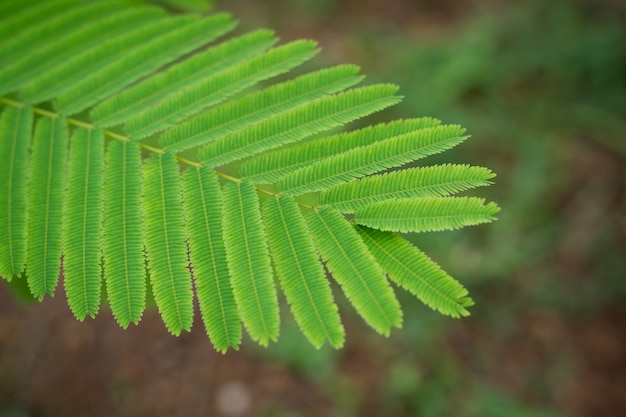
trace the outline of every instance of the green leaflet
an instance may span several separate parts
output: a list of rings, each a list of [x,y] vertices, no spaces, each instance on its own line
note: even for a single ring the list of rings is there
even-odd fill
[[[362,80],[363,76],[356,76],[360,68],[350,65],[339,66],[312,72],[298,77],[293,80],[283,82],[224,104],[176,126],[165,132],[160,139],[161,143],[173,152],[177,152],[203,145],[217,139],[241,130],[252,124],[257,123],[278,114],[290,111],[311,101],[342,90],[351,86]]]
[[[50,43],[62,38],[66,33],[68,28],[75,28],[85,25],[89,25],[93,19],[97,19],[101,15],[114,10],[120,7],[121,3],[111,1],[94,3],[90,5],[84,5],[81,7],[68,7],[56,14],[51,14],[35,26],[26,31],[20,33],[10,37],[0,44],[0,68],[4,68],[8,64],[17,60],[24,54],[24,51],[35,50],[40,45]],[[5,85],[3,81],[0,93],[6,93]]]
[[[452,230],[467,226],[490,222],[495,220],[494,214],[499,211],[499,207],[493,202],[485,205],[485,199],[470,197],[444,197],[442,198],[417,198],[402,200],[388,200],[374,203],[356,211],[354,219],[356,223],[381,230],[404,232],[424,232],[431,231]]]
[[[387,273],[390,279],[417,297],[428,306],[442,313],[456,318],[470,315],[465,307],[473,305],[471,298],[467,297],[468,293],[464,287],[450,276],[420,250],[395,233],[381,231],[360,226],[356,229],[376,259]]]
[[[216,350],[225,353],[229,347],[238,350],[242,335],[241,324],[230,281],[222,232],[223,205],[221,192],[217,176],[211,168],[188,168],[183,175],[184,203],[190,262],[193,266],[193,273],[201,314],[208,334]]]
[[[344,331],[332,293],[323,268],[315,251],[304,220],[296,203],[291,197],[270,198],[263,206],[263,219],[266,227],[270,249],[278,277],[292,312],[301,329],[314,346],[320,348],[327,339],[334,348],[342,347],[345,336]]]
[[[96,18],[100,19],[70,30],[55,42],[45,43],[32,53],[24,55],[0,71],[0,78],[6,91],[11,91],[18,88],[42,74],[56,69],[63,66],[66,61],[82,51],[95,47],[110,38],[133,29],[138,25],[149,21],[159,16],[158,9],[152,8],[129,9],[115,8]]]
[[[234,94],[265,79],[284,73],[308,60],[318,53],[315,42],[301,40],[277,47],[246,62],[241,63],[230,70],[225,70],[213,76],[204,78],[174,95],[166,102],[160,103],[128,120],[125,126],[125,131],[134,139],[142,138],[165,129],[171,125],[193,115],[204,108],[222,101]]]
[[[424,129],[347,151],[341,154],[327,158],[315,164],[303,167],[283,177],[278,183],[279,189],[287,194],[296,195],[323,190],[349,181],[356,178],[394,167],[399,166],[418,159],[447,150],[457,145],[466,139],[462,134],[465,130],[455,125],[450,125]]]
[[[324,207],[306,216],[310,231],[323,260],[335,279],[341,286],[348,299],[367,323],[378,332],[388,336],[392,327],[401,327],[402,321],[402,312],[392,289],[383,274],[381,269],[359,236],[343,216],[333,209]]]
[[[273,280],[268,249],[260,212],[257,193],[255,188],[251,183],[245,182],[239,183],[229,183],[224,188],[224,224],[224,241],[234,294],[243,321],[252,339],[264,346],[277,339],[279,331],[279,313],[277,296]]]
[[[207,43],[226,32],[230,27],[229,16],[222,14],[218,14],[206,19],[199,20],[185,17],[167,19],[171,22],[178,19],[178,25],[172,30],[146,42],[134,49],[127,49],[123,59],[109,63],[100,70],[75,83],[65,91],[59,95],[54,104],[55,110],[67,114],[74,114],[86,109],[122,89],[138,79],[150,73],[163,65],[176,59],[200,46]]]
[[[158,36],[172,31],[189,19],[166,19],[157,10],[154,17],[148,21],[138,21],[132,30],[111,36],[108,40],[95,47],[78,53],[53,69],[40,74],[21,89],[20,95],[24,100],[34,103],[50,100],[69,90],[77,83],[104,71],[113,63],[122,61],[128,52],[134,53],[151,40]]]
[[[26,273],[29,287],[33,295],[40,300],[47,294],[53,295],[58,279],[60,264],[61,252],[62,212],[68,137],[67,123],[64,118],[43,118],[38,119],[33,138],[28,205],[27,260]]]
[[[70,309],[81,322],[87,316],[95,317],[100,305],[101,275],[100,261],[101,257],[102,234],[103,190],[104,149],[104,136],[100,129],[77,128],[72,135],[68,167],[66,194],[64,202],[63,224],[64,284]]]
[[[261,154],[245,162],[240,169],[241,175],[256,183],[274,183],[291,172],[297,169],[324,159],[358,147],[371,144],[400,135],[406,134],[430,127],[437,127],[441,121],[426,117],[421,118],[394,121],[334,135],[320,139],[304,143],[298,146],[283,148]]]
[[[14,275],[19,276],[24,269],[26,261],[27,194],[27,186],[29,158],[29,150],[33,115],[30,107],[5,107],[0,118],[0,154],[5,158],[5,162],[0,165],[0,237],[0,275],[10,282]]]
[[[150,272],[151,284],[158,309],[168,330],[175,335],[179,335],[182,330],[190,331],[193,319],[193,296],[187,258],[182,203],[181,184],[178,164],[174,155],[167,153],[162,155],[154,154],[144,161],[143,174],[143,198],[142,203],[144,215],[146,253]]]
[[[139,144],[126,142],[113,141],[108,144],[106,159],[104,198],[104,237],[103,242],[104,274],[108,298],[113,315],[120,326],[126,329],[130,323],[138,324],[145,308],[146,288],[144,263],[141,200],[142,189],[141,174],[141,153]]]
[[[486,168],[464,165],[457,165],[448,164],[421,168],[414,168],[371,176],[334,187],[324,191],[320,194],[319,201],[320,205],[329,205],[343,212],[351,213],[366,205],[379,201],[402,198],[427,197],[442,197],[477,187],[491,185],[490,179],[495,176],[492,171]]]
[[[148,109],[153,105],[167,99],[205,77],[211,76],[242,61],[263,51],[277,41],[272,32],[267,30],[259,30],[222,43],[208,49],[204,53],[199,53],[163,72],[158,73],[110,98],[97,105],[90,113],[92,120],[99,125],[105,127],[116,125]]]
[[[397,103],[402,98],[394,95],[397,91],[397,86],[381,84],[351,90],[332,96],[322,98],[284,114],[280,114],[261,123],[250,127],[242,131],[217,140],[200,149],[198,154],[200,159],[209,166],[220,166],[289,143],[301,140],[316,133],[336,127],[383,109]]]

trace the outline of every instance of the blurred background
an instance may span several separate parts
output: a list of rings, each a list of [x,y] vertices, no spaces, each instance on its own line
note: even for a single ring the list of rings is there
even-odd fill
[[[455,320],[435,314],[408,293],[396,291],[405,311],[404,327],[385,339],[366,327],[336,290],[348,338],[343,350],[315,349],[301,335],[283,303],[283,323],[279,342],[263,350],[246,338],[240,351],[222,355],[214,352],[199,322],[191,333],[175,338],[168,335],[155,311],[148,311],[140,326],[121,330],[107,311],[82,324],[74,320],[61,293],[41,304],[22,301],[19,289],[0,285],[0,416],[332,416],[445,416],[478,417],[626,416],[626,107],[626,4],[625,0],[515,1],[493,0],[222,0],[213,5],[216,10],[233,12],[241,22],[241,30],[263,27],[274,28],[283,39],[313,38],[324,48],[315,65],[359,64],[369,83],[388,82],[400,84],[404,102],[365,121],[369,124],[398,118],[428,115],[465,126],[473,137],[461,146],[426,162],[468,163],[489,167],[497,173],[494,186],[476,191],[503,206],[497,223],[457,231],[411,236],[414,242],[468,288],[476,303],[470,318]],[[193,0],[166,1],[173,9],[203,8],[207,3]]]

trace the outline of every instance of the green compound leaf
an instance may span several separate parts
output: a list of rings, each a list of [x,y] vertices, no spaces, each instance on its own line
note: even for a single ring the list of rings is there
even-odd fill
[[[262,223],[257,193],[255,188],[250,182],[230,183],[224,187],[224,240],[226,248],[227,259],[236,302],[245,326],[252,339],[265,346],[271,341],[276,341],[279,333],[279,311],[276,290],[274,285],[264,227]]]
[[[323,268],[316,253],[305,222],[295,201],[290,197],[270,198],[263,206],[263,218],[267,231],[270,248],[279,280],[293,314],[300,327],[312,344],[320,348],[326,340],[335,348],[342,347],[345,337],[344,330]]]
[[[392,289],[386,279],[381,269],[357,233],[347,221],[339,212],[328,208],[322,208],[306,216],[309,229],[314,238],[317,247],[327,267],[361,317],[374,329],[381,334],[388,336],[392,327],[401,327],[402,321],[402,311]]]
[[[426,117],[369,125],[363,118],[401,101],[397,86],[382,83],[353,88],[364,79],[354,64],[323,68],[307,63],[303,75],[293,70],[320,52],[313,40],[297,40],[281,45],[272,31],[258,30],[210,44],[237,26],[229,14],[170,16],[161,8],[123,0],[5,0],[0,2],[0,152],[4,159],[0,166],[0,274],[7,280],[25,273],[27,279],[13,281],[40,299],[54,292],[63,265],[68,306],[80,321],[99,312],[102,275],[112,313],[121,328],[140,322],[150,290],[168,331],[177,336],[193,322],[195,290],[206,331],[216,351],[238,350],[244,325],[252,338],[264,346],[278,338],[280,313],[273,272],[302,331],[314,346],[343,346],[345,335],[323,263],[366,322],[384,335],[402,324],[402,312],[386,276],[441,313],[456,317],[465,315],[471,302],[466,290],[420,251],[395,233],[452,229],[492,221],[499,207],[478,198],[453,198],[448,196],[490,183],[493,173],[485,168],[449,164],[417,168],[404,166],[459,145],[467,138],[463,128]],[[344,133],[338,130],[350,122],[359,127]]]
[[[104,146],[104,137],[101,130],[77,128],[72,135],[69,158],[67,182],[67,195],[65,201],[63,221],[64,283],[69,305],[76,318],[82,321],[87,316],[94,318],[99,309],[101,294],[101,269],[100,265],[102,240]]]

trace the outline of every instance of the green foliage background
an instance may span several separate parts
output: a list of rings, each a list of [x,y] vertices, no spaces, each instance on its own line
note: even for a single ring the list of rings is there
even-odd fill
[[[626,380],[625,337],[626,312],[621,301],[626,294],[626,108],[626,11],[619,3],[574,1],[501,3],[483,1],[470,6],[465,2],[361,2],[322,0],[254,2],[235,0],[216,2],[217,9],[232,11],[248,28],[272,27],[286,40],[308,37],[319,40],[328,63],[358,63],[371,81],[398,83],[405,98],[399,107],[386,111],[381,119],[427,115],[467,127],[473,138],[463,148],[446,152],[441,161],[488,166],[498,173],[497,186],[479,192],[502,205],[500,220],[489,227],[419,236],[418,244],[470,290],[476,303],[470,317],[456,322],[429,311],[406,294],[398,294],[405,311],[405,328],[385,340],[371,333],[355,316],[346,316],[347,344],[343,351],[315,350],[286,316],[280,342],[263,351],[248,343],[238,360],[197,354],[206,361],[188,365],[180,355],[193,355],[202,338],[163,343],[166,333],[124,332],[115,339],[138,337],[137,347],[148,342],[177,366],[138,371],[130,364],[136,356],[111,353],[130,362],[121,374],[93,366],[102,389],[97,398],[110,391],[119,396],[100,403],[89,394],[70,405],[68,391],[26,382],[35,376],[15,374],[16,343],[10,342],[7,318],[2,326],[0,415],[72,415],[96,409],[130,415],[169,413],[200,415],[200,404],[211,415],[219,415],[219,388],[239,380],[252,400],[242,415],[317,416],[568,416],[618,416],[626,413],[626,402],[622,395]],[[61,368],[40,361],[37,375],[64,372],[53,381],[80,381],[82,361]],[[168,395],[143,399],[158,378]],[[189,371],[189,366],[212,371],[211,377]],[[3,293],[3,310],[15,303]],[[194,394],[173,390],[179,382]],[[73,334],[85,333],[85,327],[73,327]],[[57,319],[56,329],[66,325],[64,319]],[[344,312],[348,301],[337,299]]]

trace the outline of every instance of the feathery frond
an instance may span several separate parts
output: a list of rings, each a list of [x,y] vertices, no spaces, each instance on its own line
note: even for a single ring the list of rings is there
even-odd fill
[[[387,200],[371,204],[356,211],[354,217],[356,223],[376,229],[401,232],[422,232],[448,230],[452,230],[467,226],[490,222],[495,220],[494,214],[499,211],[499,207],[494,203],[485,204],[485,199],[471,197],[444,197],[440,198],[420,198]]]
[[[276,341],[279,331],[279,314],[277,296],[273,280],[265,232],[262,222],[257,193],[255,188],[251,183],[245,182],[228,183],[224,188],[224,239],[229,270],[235,298],[243,321],[252,339],[265,346],[271,341]]]
[[[210,45],[237,25],[227,13],[208,16],[169,16],[161,8],[131,4],[126,0],[100,1],[60,0],[0,1],[0,95],[0,154],[4,159],[0,164],[0,275],[9,280],[24,273],[32,294],[39,299],[55,291],[63,259],[65,290],[70,308],[80,321],[99,312],[102,273],[112,314],[123,329],[140,321],[150,288],[166,327],[174,336],[192,327],[195,289],[207,334],[217,351],[237,350],[242,340],[242,321],[252,339],[264,346],[278,338],[280,316],[273,272],[303,333],[318,349],[327,341],[335,348],[344,344],[344,331],[323,263],[362,318],[378,332],[386,335],[402,324],[402,311],[385,275],[438,311],[456,317],[469,314],[467,291],[420,251],[394,232],[443,230],[492,221],[499,207],[481,199],[448,197],[452,194],[490,184],[493,173],[486,168],[449,164],[381,173],[457,146],[466,139],[463,128],[426,117],[395,121],[321,137],[320,133],[338,128],[401,101],[395,85],[381,84],[353,88],[364,79],[355,65],[339,65],[292,77],[283,76],[320,52],[315,41],[302,40],[280,45],[273,32],[261,29]]]
[[[237,350],[242,338],[241,324],[230,281],[222,232],[223,204],[221,191],[217,176],[213,170],[205,168],[188,168],[183,175],[184,203],[190,259],[193,269],[196,291],[205,328],[216,350],[225,353],[229,347]]]
[[[5,237],[0,243],[0,275],[10,282],[14,276],[19,276],[24,269],[26,262],[27,199],[29,151],[33,116],[32,109],[28,107],[5,107],[0,117],[0,155],[7,159],[0,167],[0,235]]]
[[[99,309],[101,294],[101,269],[100,264],[102,239],[103,185],[104,157],[104,136],[100,129],[77,128],[71,137],[67,179],[67,195],[64,202],[63,221],[64,284],[70,308],[76,317],[82,321],[87,316],[95,317]]]
[[[288,147],[261,154],[245,162],[241,167],[240,172],[243,177],[256,183],[273,183],[297,169],[355,148],[371,144],[400,135],[406,134],[430,127],[437,127],[441,121],[431,118],[425,117],[416,119],[400,120],[388,123],[383,123],[349,132],[345,132],[305,143],[299,146]]]
[[[423,129],[350,150],[340,154],[301,168],[292,172],[281,179],[278,183],[279,189],[287,194],[294,195],[323,190],[378,171],[402,165],[415,160],[450,149],[464,141],[467,137],[461,136],[465,130],[455,125],[450,125]]]
[[[225,136],[242,130],[248,126],[285,112],[291,111],[314,100],[347,88],[361,81],[363,77],[356,75],[360,68],[350,65],[342,65],[335,67],[319,70],[267,88],[261,91],[247,95],[239,99],[234,100],[180,124],[164,133],[159,140],[169,151],[178,152],[200,146]]]
[[[232,95],[260,81],[286,72],[308,60],[318,53],[315,42],[301,40],[274,48],[266,53],[242,63],[227,71],[225,70],[213,76],[204,78],[176,93],[166,101],[160,103],[128,120],[125,126],[125,131],[135,140],[145,137],[165,129],[171,125],[192,115],[206,107],[220,102]]]
[[[29,177],[27,249],[27,264],[26,269],[28,284],[33,296],[41,300],[47,294],[53,295],[58,280],[62,250],[61,244],[62,220],[62,210],[64,194],[68,133],[67,121],[63,117],[53,118],[42,117],[37,120],[33,140],[30,173]]]
[[[168,99],[181,90],[189,87],[201,80],[233,66],[265,50],[277,41],[272,32],[267,30],[260,30],[230,40],[209,48],[205,51],[197,54],[165,71],[147,79],[100,103],[90,113],[92,120],[99,125],[105,127],[112,126],[123,122],[130,118],[142,113],[153,105]]]
[[[104,234],[103,246],[104,274],[108,298],[113,315],[120,326],[126,328],[131,323],[138,324],[145,308],[146,290],[144,247],[141,202],[142,189],[141,172],[141,153],[139,144],[130,142],[114,141],[108,144],[106,159],[103,226]]]
[[[193,298],[190,273],[188,269],[187,252],[183,217],[181,184],[178,165],[174,155],[167,153],[153,155],[145,160],[143,168],[143,198],[142,205],[144,213],[146,253],[150,272],[150,282],[158,309],[168,330],[175,335],[179,335],[183,330],[190,331],[193,319]]]
[[[200,149],[199,156],[204,163],[210,166],[220,166],[288,143],[292,143],[303,139],[316,133],[336,127],[383,109],[397,103],[401,98],[395,95],[397,87],[393,85],[375,85],[351,90],[332,96],[319,99],[285,114],[276,116],[242,131],[217,140]]]
[[[414,168],[371,176],[333,187],[320,193],[319,201],[321,205],[329,205],[345,213],[351,213],[362,207],[376,202],[390,199],[428,197],[443,197],[473,188],[492,184],[488,181],[495,176],[492,171],[486,168],[466,165],[457,165],[447,164],[420,168]]]
[[[343,345],[345,335],[331,291],[322,266],[309,235],[304,219],[294,199],[287,196],[268,199],[263,208],[263,219],[267,230],[269,245],[279,281],[295,318],[303,332],[315,347],[320,348],[327,339],[333,347],[337,348]]]
[[[321,256],[330,272],[339,284],[351,303],[367,323],[379,333],[388,336],[392,327],[400,327],[402,322],[402,311],[392,289],[383,274],[381,269],[357,233],[340,213],[332,209],[324,207],[306,216],[307,222]]]
[[[442,313],[453,317],[468,316],[469,314],[465,307],[473,305],[471,298],[467,297],[468,293],[466,289],[444,271],[433,261],[417,248],[395,233],[381,231],[360,226],[356,229],[372,253],[388,275],[390,279],[420,299],[428,306]]]

